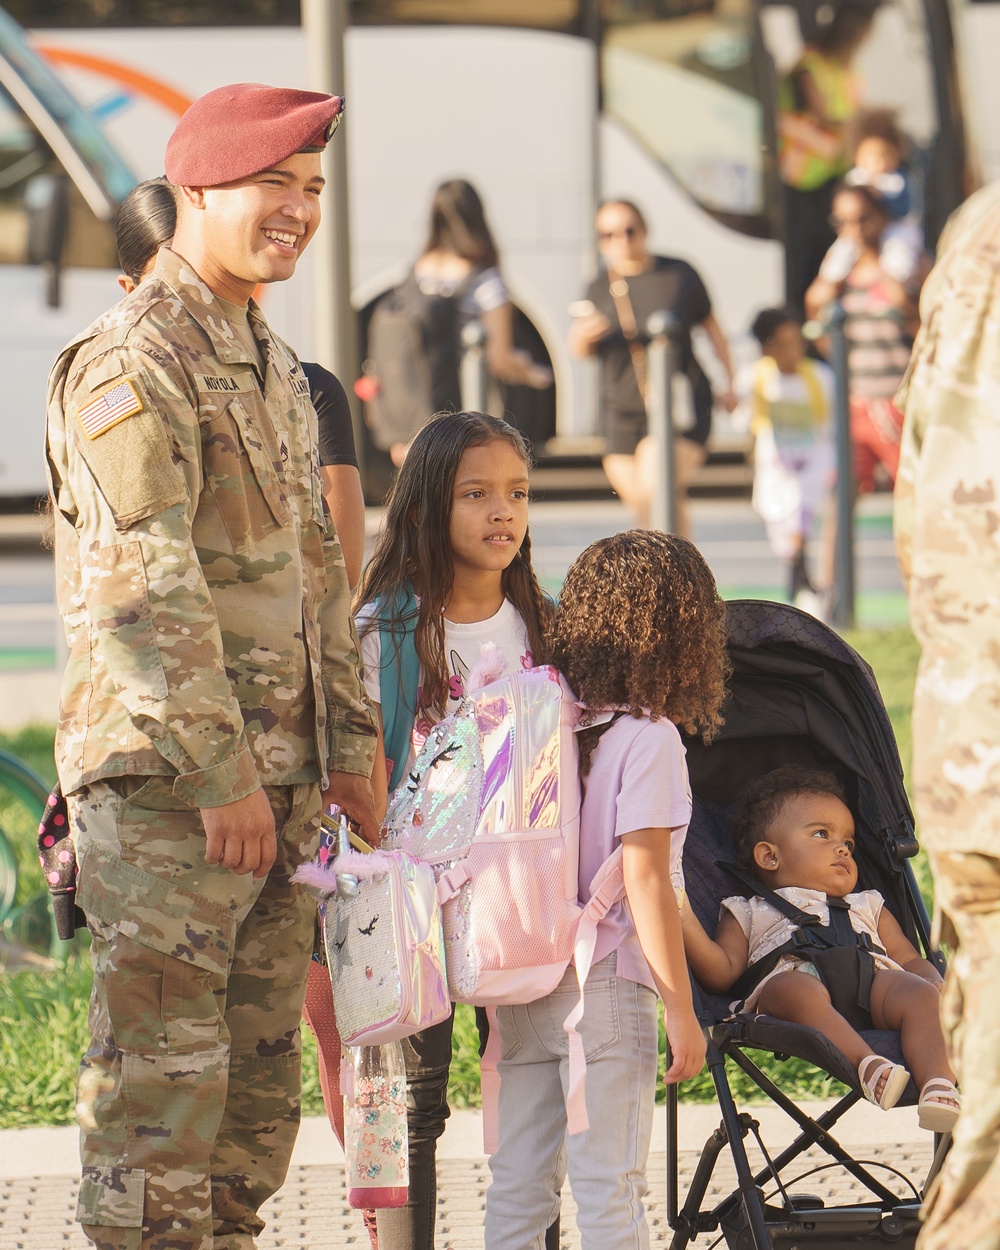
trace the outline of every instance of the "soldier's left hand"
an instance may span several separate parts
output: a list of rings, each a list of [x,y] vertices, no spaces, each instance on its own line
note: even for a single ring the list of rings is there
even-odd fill
[[[380,839],[380,823],[376,815],[370,779],[358,774],[331,771],[323,798],[324,810],[331,804],[335,804],[349,816],[354,823],[360,827],[361,836],[372,846],[378,846]]]

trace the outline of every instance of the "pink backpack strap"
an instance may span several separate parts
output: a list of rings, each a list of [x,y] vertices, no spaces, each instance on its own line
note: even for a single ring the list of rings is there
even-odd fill
[[[500,1080],[498,1065],[501,1052],[500,1036],[495,1005],[485,1008],[489,1026],[487,1043],[481,1059],[481,1082],[484,1150],[487,1155],[492,1155],[497,1151],[499,1144],[499,1130],[498,1107]]]
[[[585,1009],[584,987],[592,965],[596,946],[597,926],[614,904],[624,896],[625,890],[622,860],[622,849],[620,845],[602,865],[591,883],[591,896],[579,921],[574,949],[574,960],[580,992],[578,1001],[562,1025],[568,1037],[568,1084],[566,1100],[568,1133],[574,1134],[587,1130],[589,1126],[585,1100],[586,1062],[583,1041],[577,1029]]]
[[[442,906],[456,895],[464,883],[470,879],[470,871],[466,859],[462,859],[438,878],[437,885],[438,901]]]

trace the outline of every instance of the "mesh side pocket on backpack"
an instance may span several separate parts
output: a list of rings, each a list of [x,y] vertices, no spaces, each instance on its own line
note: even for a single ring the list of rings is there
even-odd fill
[[[558,962],[568,963],[572,953],[577,919],[581,910],[575,899],[566,898],[564,841],[559,835],[544,838],[524,837],[477,839],[467,859],[471,879],[444,908],[446,956],[452,991],[465,997],[472,997],[480,974],[503,970],[546,968]]]

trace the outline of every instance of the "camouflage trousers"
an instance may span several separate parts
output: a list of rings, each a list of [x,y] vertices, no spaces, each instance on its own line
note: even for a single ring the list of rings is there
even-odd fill
[[[170,777],[128,777],[92,785],[69,798],[80,866],[77,895],[91,929],[94,984],[89,1020],[92,1042],[81,1064],[77,1096],[83,1174],[76,1217],[97,1250],[252,1250],[263,1223],[256,1212],[283,1183],[299,1123],[301,1072],[299,1025],[314,931],[315,903],[289,876],[318,846],[320,798],[317,786],[267,787],[278,830],[277,861],[265,880],[204,863],[204,833],[198,812],[172,795]]]
[[[939,852],[933,855],[937,918],[945,940],[953,947],[953,958],[942,1002],[943,1022],[962,1091],[962,1112],[955,1130],[953,1147],[929,1192],[924,1208],[925,1223],[918,1241],[918,1250],[1000,1250],[1000,858],[972,853]]]

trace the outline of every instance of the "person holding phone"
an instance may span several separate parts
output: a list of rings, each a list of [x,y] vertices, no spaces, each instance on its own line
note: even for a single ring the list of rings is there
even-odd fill
[[[648,527],[657,471],[657,448],[648,433],[646,406],[646,322],[652,313],[666,309],[678,318],[678,372],[685,381],[686,402],[678,402],[681,394],[675,389],[675,456],[679,530],[684,534],[691,532],[685,504],[687,487],[703,460],[710,431],[713,400],[711,385],[692,351],[691,330],[700,325],[706,332],[729,382],[720,398],[730,412],[737,404],[732,387],[733,372],[726,339],[713,313],[710,297],[698,272],[683,259],[655,255],[648,250],[646,218],[633,202],[619,199],[602,202],[596,216],[598,246],[605,268],[589,285],[585,300],[576,304],[568,343],[571,353],[582,358],[597,357],[601,367],[601,422],[608,445],[602,463],[609,482],[642,527]]]

